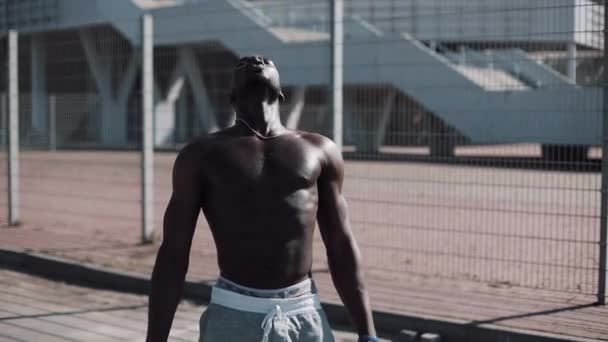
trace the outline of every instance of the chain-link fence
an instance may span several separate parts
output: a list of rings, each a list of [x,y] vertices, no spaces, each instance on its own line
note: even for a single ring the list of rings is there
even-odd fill
[[[597,147],[601,142],[601,73],[603,8],[594,2],[551,1],[355,1],[348,4],[346,20],[374,32],[365,37],[352,34],[345,50],[345,140],[356,152],[346,154],[351,159],[347,192],[351,205],[351,215],[370,267],[392,271],[480,281],[499,286],[518,286],[587,293],[597,292],[600,220],[600,162]]]
[[[73,29],[52,29],[30,32],[19,30],[18,24],[14,32],[18,33],[19,107],[19,134],[20,152],[17,160],[20,170],[16,178],[19,185],[18,212],[17,220],[30,226],[48,227],[54,240],[48,242],[47,250],[77,250],[80,242],[97,235],[101,240],[122,240],[140,241],[140,156],[134,151],[140,143],[141,106],[138,97],[141,87],[139,82],[140,54],[137,47],[109,25],[96,25]],[[36,19],[35,10],[48,11],[47,4],[39,8],[35,1],[28,6],[24,3],[9,2],[14,8],[7,13],[17,16],[24,11]],[[139,25],[141,18],[118,21],[119,26]],[[21,25],[27,27],[29,22],[23,21]],[[1,173],[6,175],[6,166]]]
[[[177,149],[198,136],[233,125],[234,113],[229,101],[232,69],[240,56],[259,53],[274,59],[281,73],[286,99],[280,110],[284,126],[334,136],[332,104],[332,67],[340,68],[343,76],[343,148],[346,159],[345,193],[350,204],[350,219],[370,271],[472,280],[498,286],[520,286],[586,294],[597,294],[600,271],[602,126],[604,74],[604,3],[585,0],[452,1],[444,0],[356,0],[344,2],[343,64],[332,64],[332,13],[329,1],[247,1],[243,0],[96,2],[97,7],[73,4],[74,9],[6,0],[0,2],[5,27],[19,31],[19,64],[22,219],[60,226],[66,234],[79,229],[93,229],[104,235],[103,225],[116,227],[136,240],[140,235],[140,149],[142,138],[142,51],[141,16],[146,13],[153,17],[154,67],[153,143],[156,148],[155,181],[155,226],[159,229],[170,192],[170,170]],[[6,71],[2,70],[1,100],[6,97]],[[318,243],[315,263],[324,264],[324,254]],[[24,20],[10,21],[22,11],[29,11]],[[1,56],[7,56],[5,40]]]

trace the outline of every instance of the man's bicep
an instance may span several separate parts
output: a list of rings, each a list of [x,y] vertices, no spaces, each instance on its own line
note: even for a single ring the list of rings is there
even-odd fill
[[[328,150],[326,161],[318,181],[318,187],[319,205],[317,217],[321,234],[325,243],[328,248],[346,238],[350,235],[350,233],[347,216],[347,204],[342,192],[342,187],[344,170],[343,163],[340,151],[333,145]]]
[[[190,203],[200,203],[202,195],[201,178],[201,174],[199,169],[200,165],[196,149],[190,145],[187,145],[178,155],[174,164],[172,176],[173,193],[172,197],[176,199]]]
[[[165,213],[164,228],[165,237],[174,237],[180,240],[187,239],[191,239],[199,214],[202,203],[202,191],[200,178],[198,170],[197,160],[190,149],[186,148],[176,158],[173,170],[173,191]]]

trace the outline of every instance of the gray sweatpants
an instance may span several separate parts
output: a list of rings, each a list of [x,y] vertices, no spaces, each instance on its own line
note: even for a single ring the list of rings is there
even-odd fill
[[[221,277],[215,286],[211,302],[201,317],[200,322],[200,342],[230,342],[234,341],[253,342],[263,341],[266,329],[268,342],[280,341],[285,342],[334,342],[333,335],[325,313],[318,305],[303,308],[289,312],[290,305],[286,304],[283,310],[289,310],[281,314],[275,313],[274,318],[268,318],[267,313],[241,310],[246,303],[266,303],[266,300],[272,298],[274,304],[282,305],[282,300],[290,301],[290,299],[298,301],[302,298],[316,296],[316,288],[311,278],[302,282],[283,289],[263,290],[243,286]],[[226,301],[226,296],[230,298]]]
[[[240,311],[211,303],[200,319],[200,342],[254,342],[262,341],[264,333],[261,324],[266,315],[256,313]],[[286,316],[286,323],[275,324],[269,336],[269,342],[333,342],[334,338],[326,316],[322,309],[315,312]]]

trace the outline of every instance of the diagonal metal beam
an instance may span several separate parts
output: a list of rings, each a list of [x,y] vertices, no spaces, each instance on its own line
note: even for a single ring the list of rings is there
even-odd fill
[[[390,120],[391,115],[394,105],[397,92],[394,88],[391,88],[386,96],[383,106],[383,111],[377,129],[377,133],[375,139],[373,143],[373,150],[378,151],[384,141]]]
[[[178,48],[178,57],[183,63],[189,83],[195,95],[194,97],[195,105],[200,118],[203,125],[203,129],[210,133],[218,130],[218,125],[214,114],[210,109],[210,102],[207,95],[205,84],[201,76],[202,72],[200,67],[191,48],[183,46]]]
[[[110,74],[110,70],[108,64],[100,61],[99,54],[100,52],[95,42],[93,34],[88,29],[81,29],[78,33],[88,64],[93,75],[98,88],[103,97],[111,95]]]
[[[126,103],[129,97],[132,88],[134,84],[141,65],[141,53],[135,48],[132,53],[126,70],[123,76],[119,85],[117,96],[118,103]]]

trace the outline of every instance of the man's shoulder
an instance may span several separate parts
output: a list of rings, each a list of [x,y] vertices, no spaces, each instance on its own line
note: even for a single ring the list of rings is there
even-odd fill
[[[200,171],[202,166],[206,165],[215,153],[213,151],[217,149],[217,146],[222,145],[215,142],[222,136],[216,132],[208,135],[198,137],[181,148],[175,161],[175,167],[181,166],[182,169],[186,168],[191,170]]]
[[[323,150],[330,150],[336,147],[336,144],[329,138],[321,134],[312,132],[304,131],[294,131],[298,133],[302,139],[315,146]]]
[[[303,131],[299,131],[301,138],[317,148],[321,152],[320,156],[323,165],[335,167],[339,167],[342,163],[342,156],[341,151],[339,147],[334,141],[327,137],[321,134],[310,132]]]
[[[195,160],[199,160],[205,156],[209,151],[213,144],[216,139],[215,133],[204,136],[199,137],[191,141],[180,149],[178,156],[178,159]]]
[[[200,136],[193,140],[183,147],[181,151],[186,154],[200,154],[207,151],[215,145],[218,141],[223,139],[232,137],[232,126],[203,136]]]
[[[183,147],[180,153],[186,156],[196,156],[201,157],[219,148],[224,151],[226,147],[231,145],[225,143],[234,138],[242,138],[240,135],[236,134],[232,127],[229,128],[217,131],[213,133],[200,137]],[[299,141],[313,146],[326,153],[334,154],[338,151],[338,147],[330,138],[318,133],[300,130],[288,130],[286,136],[296,137],[295,141]],[[288,139],[293,142],[293,139]]]

